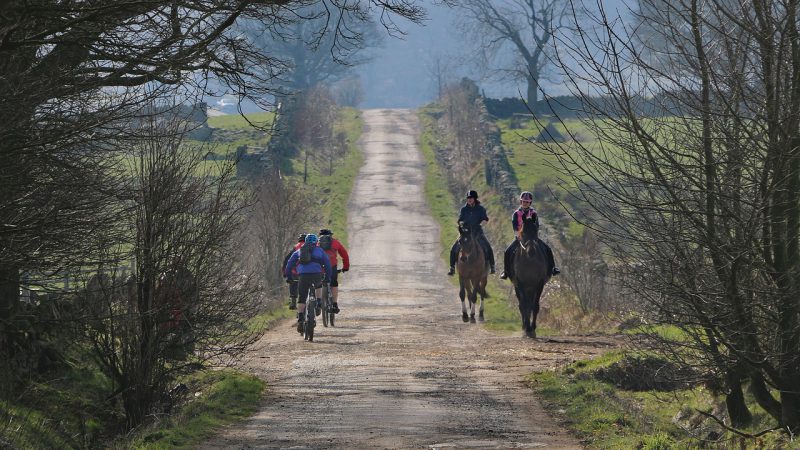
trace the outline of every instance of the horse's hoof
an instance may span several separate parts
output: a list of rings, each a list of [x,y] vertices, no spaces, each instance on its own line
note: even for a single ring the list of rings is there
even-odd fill
[[[536,335],[535,331],[528,331],[530,332],[526,332],[525,334],[527,338],[536,339]]]
[[[484,320],[485,320],[483,315],[481,315],[483,314],[479,315],[478,320],[480,322],[484,322]]]
[[[463,315],[462,313],[462,318],[463,322],[467,323],[468,321],[469,323],[469,318],[467,314],[465,312]]]
[[[476,323],[476,320],[474,315],[471,315],[470,318],[470,323]]]

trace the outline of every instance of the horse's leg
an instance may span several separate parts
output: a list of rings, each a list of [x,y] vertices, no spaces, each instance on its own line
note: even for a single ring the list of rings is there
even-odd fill
[[[486,293],[487,276],[485,275],[481,278],[478,290],[480,295],[479,317],[479,321],[484,322],[484,297]]]
[[[475,316],[475,308],[477,300],[477,285],[474,279],[471,279],[469,283],[470,283],[469,295],[470,307],[470,323],[476,323]]]
[[[459,286],[460,284],[459,296],[461,301],[462,311],[462,320],[467,323],[469,320],[465,303],[465,282],[463,278],[459,276]]]
[[[540,308],[540,298],[542,294],[544,286],[544,283],[541,283],[538,287],[535,293],[534,300],[532,307],[532,332],[533,336],[531,337],[536,337],[536,326],[537,318]]]
[[[517,285],[519,286],[515,286],[515,291],[518,299],[520,312],[522,321],[522,329],[527,333],[528,329],[530,325],[530,310],[528,301],[525,294],[525,290],[521,284]]]

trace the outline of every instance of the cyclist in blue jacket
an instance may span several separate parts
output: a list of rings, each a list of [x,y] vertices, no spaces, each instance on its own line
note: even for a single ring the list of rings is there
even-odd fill
[[[324,275],[329,281],[332,276],[332,266],[329,258],[323,249],[317,246],[318,238],[315,234],[308,234],[305,239],[305,244],[292,254],[284,268],[284,274],[287,280],[292,278],[292,269],[296,268],[299,280],[298,289],[299,294],[297,312],[298,310],[298,332],[302,332],[304,314],[306,307],[306,299],[310,288],[314,287],[317,300],[317,305],[321,305],[321,289]],[[310,256],[309,261],[303,261],[301,254],[306,251],[310,251]],[[314,313],[319,314],[321,310],[319,309]],[[307,247],[304,251],[303,247]]]

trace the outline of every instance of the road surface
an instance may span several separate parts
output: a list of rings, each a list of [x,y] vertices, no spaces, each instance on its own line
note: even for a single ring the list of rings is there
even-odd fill
[[[480,325],[462,323],[457,290],[448,280],[444,263],[440,259],[439,229],[427,210],[423,194],[425,167],[417,146],[418,123],[412,110],[364,110],[365,126],[360,144],[366,157],[348,206],[351,271],[341,276],[341,311],[335,328],[324,328],[318,319],[314,343],[307,343],[288,321],[264,335],[242,367],[268,381],[268,391],[258,412],[250,419],[225,430],[203,447],[251,449],[284,448],[536,448],[567,449],[582,448],[547,412],[523,382],[524,375],[538,369],[553,368],[606,351],[609,345],[602,337],[566,337],[540,342],[520,337],[522,333],[500,335],[487,331]]]

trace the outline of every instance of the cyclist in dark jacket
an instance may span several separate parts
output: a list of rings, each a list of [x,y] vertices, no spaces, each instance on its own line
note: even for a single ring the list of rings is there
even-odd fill
[[[292,276],[285,279],[289,285],[290,302],[289,307],[290,310],[295,310],[298,296],[298,276],[296,267],[292,269]],[[287,253],[283,261],[283,265],[281,267],[281,272],[282,274],[292,254],[304,244],[306,235],[307,234],[303,233],[298,236],[298,242],[294,245],[292,250]]]
[[[485,209],[478,200],[478,195],[476,191],[470,190],[467,194],[465,205],[461,208],[458,220],[459,225],[463,225],[477,233],[477,237],[478,241],[481,245],[490,265],[490,272],[495,274],[495,262],[492,247],[483,232],[482,225],[489,220],[487,213]],[[452,276],[455,272],[455,264],[460,248],[459,241],[457,238],[450,250],[450,266],[448,274]]]
[[[321,305],[321,291],[323,276],[327,276],[327,280],[332,278],[332,266],[329,258],[323,249],[317,246],[318,238],[315,234],[308,234],[305,239],[305,244],[312,245],[311,256],[311,260],[306,263],[300,261],[300,255],[302,247],[294,252],[289,259],[284,269],[284,275],[288,280],[292,275],[292,268],[296,268],[299,277],[298,290],[298,331],[302,331],[302,325],[306,304],[306,300],[309,290],[313,287],[315,290],[315,295],[317,299],[317,305]],[[319,307],[315,314],[319,314],[321,310]]]

